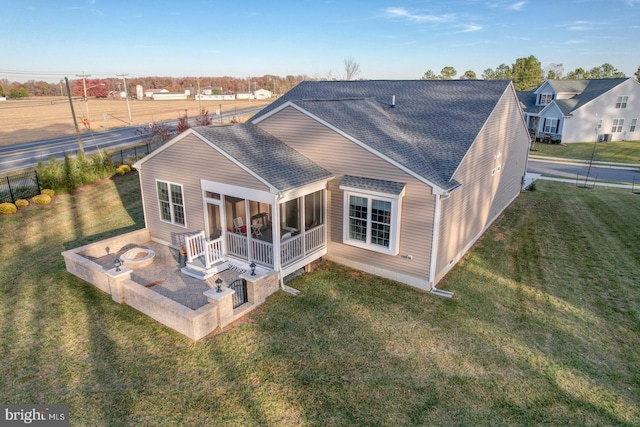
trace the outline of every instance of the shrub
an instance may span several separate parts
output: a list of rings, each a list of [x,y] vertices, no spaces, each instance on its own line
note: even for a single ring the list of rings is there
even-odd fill
[[[118,176],[122,176],[130,172],[131,170],[131,169],[128,165],[124,164],[116,168],[116,173]]]
[[[16,207],[21,208],[27,207],[29,204],[28,200],[24,199],[17,199],[15,203]]]
[[[51,198],[49,195],[45,194],[39,194],[41,195],[34,196],[32,199],[33,202],[38,205],[47,205],[51,203]]]
[[[14,214],[17,212],[17,208],[15,204],[6,202],[4,203],[0,203],[0,214]]]
[[[46,164],[41,161],[38,162],[37,168],[40,184],[46,188],[59,189],[63,189],[63,179],[64,175],[63,170],[62,163],[56,160],[57,159],[53,155]]]
[[[117,168],[116,169],[116,175],[121,176],[125,175],[125,172],[123,168],[119,167]]]
[[[55,191],[52,189],[43,189],[41,192],[41,194],[45,194],[51,197],[52,199],[55,194]]]
[[[129,165],[125,164],[124,164],[120,166],[125,172],[126,173],[132,172],[131,171],[131,167]]]
[[[534,181],[526,187],[525,190],[530,191],[536,191],[536,182]]]

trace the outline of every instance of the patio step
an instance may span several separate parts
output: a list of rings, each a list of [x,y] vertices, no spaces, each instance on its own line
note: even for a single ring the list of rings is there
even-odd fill
[[[208,268],[205,267],[201,259],[195,259],[193,262],[187,263],[186,267],[181,268],[182,273],[201,280],[204,280],[216,274],[229,268],[229,262],[226,260],[219,261]]]

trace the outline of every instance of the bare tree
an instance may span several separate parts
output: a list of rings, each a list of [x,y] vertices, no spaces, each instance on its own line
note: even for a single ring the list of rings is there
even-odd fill
[[[360,74],[360,67],[359,63],[355,61],[354,57],[348,57],[344,59],[345,80],[352,80]]]

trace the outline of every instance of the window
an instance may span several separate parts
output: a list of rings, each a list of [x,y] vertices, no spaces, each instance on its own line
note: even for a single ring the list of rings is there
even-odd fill
[[[622,118],[618,118],[620,119],[613,119],[613,124],[611,132],[613,133],[617,133],[622,132],[622,128],[624,123],[624,119]]]
[[[550,103],[553,99],[553,95],[551,94],[541,94],[539,104],[541,105],[545,105]]]
[[[555,118],[547,118],[544,120],[543,131],[545,133],[552,133],[554,134],[558,132],[559,119]]]
[[[157,180],[157,190],[160,212],[160,216],[163,221],[178,225],[185,226],[185,221],[183,195],[182,185],[161,181]]]
[[[602,127],[602,120],[601,118],[598,122],[597,129],[601,129]]]
[[[616,103],[615,108],[627,108],[628,96],[618,96],[617,99]]]
[[[384,197],[346,192],[345,197],[347,208],[346,229],[344,243],[376,251],[394,255],[398,253],[397,236],[399,229],[399,214],[398,201]]]
[[[630,130],[630,132],[634,132],[636,131],[637,123],[638,118],[634,118],[631,123]]]

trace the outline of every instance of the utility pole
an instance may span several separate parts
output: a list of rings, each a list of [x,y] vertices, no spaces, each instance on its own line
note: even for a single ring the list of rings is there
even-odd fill
[[[200,80],[198,76],[197,80],[198,90],[199,109],[199,114],[202,110],[201,103],[201,97]]]
[[[86,112],[86,117],[88,121],[89,124],[90,122],[89,111],[88,106],[88,102],[86,86],[86,77],[90,77],[90,75],[86,75],[84,72],[80,75],[75,75],[78,77],[82,77],[83,85],[84,97]]]
[[[130,126],[132,126],[133,125],[131,112],[127,88],[125,77],[125,76],[129,74],[122,73],[122,74],[118,76],[122,77],[124,89],[128,112]]]
[[[83,154],[84,154],[84,150],[82,141],[76,118],[72,100],[71,95],[68,78],[66,76],[65,79],[67,90],[68,97],[70,105],[71,111],[77,136],[79,147],[79,152]]]

